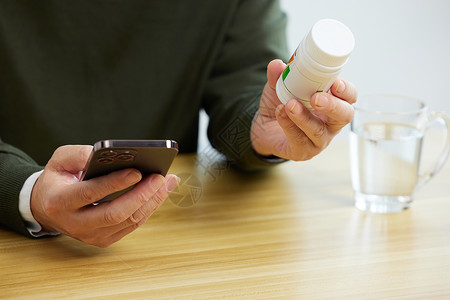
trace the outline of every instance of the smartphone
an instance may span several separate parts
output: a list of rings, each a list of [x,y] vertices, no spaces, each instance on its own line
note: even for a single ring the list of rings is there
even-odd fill
[[[94,143],[93,150],[81,176],[82,180],[86,180],[107,174],[114,171],[129,168],[134,168],[140,171],[143,176],[153,173],[157,173],[165,176],[178,152],[178,145],[176,141],[170,140],[104,140]],[[98,203],[113,200],[133,187],[129,188],[112,194],[97,202]]]

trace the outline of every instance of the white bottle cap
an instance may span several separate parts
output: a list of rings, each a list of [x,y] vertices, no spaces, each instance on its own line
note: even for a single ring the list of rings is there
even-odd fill
[[[345,64],[355,45],[355,40],[353,34],[347,26],[337,20],[331,19],[322,19],[314,24],[314,25],[307,36],[304,42],[304,50],[311,59],[324,66],[329,67],[337,67]]]

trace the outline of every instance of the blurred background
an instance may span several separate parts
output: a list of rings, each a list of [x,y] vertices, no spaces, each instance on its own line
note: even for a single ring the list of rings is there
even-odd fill
[[[369,1],[347,0],[334,1],[330,0],[316,0],[312,1],[296,0],[281,0],[281,6],[288,16],[288,23],[287,34],[289,50],[293,52],[303,37],[317,20],[324,18],[334,18],[347,25],[355,35],[356,43],[355,49],[341,75],[357,85],[360,96],[372,93],[391,93],[402,94],[418,98],[428,103],[431,109],[444,111],[450,114],[450,96],[446,91],[450,83],[450,0],[385,0]]]
[[[294,52],[298,44],[316,21],[325,18],[334,18],[347,25],[352,31],[356,40],[356,46],[340,76],[352,81],[357,87],[360,96],[375,93],[390,93],[401,94],[418,98],[429,104],[431,110],[450,113],[450,93],[447,93],[447,88],[450,84],[450,0],[379,0],[375,1],[345,0],[336,1],[330,0],[280,0],[282,9],[288,16],[287,36],[290,53]],[[208,144],[205,133],[207,121],[206,115],[202,112],[201,119],[199,150]],[[348,126],[347,126],[337,138],[348,138]]]

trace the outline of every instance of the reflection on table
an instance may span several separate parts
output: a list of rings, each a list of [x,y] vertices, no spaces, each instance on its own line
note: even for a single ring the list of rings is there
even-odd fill
[[[184,179],[184,184],[141,228],[107,249],[101,249],[86,245],[65,236],[32,240],[0,229],[0,287],[4,298],[121,298],[214,299],[227,298],[258,299],[270,297],[288,299],[379,299],[388,298],[423,299],[450,298],[450,233],[449,164],[418,193],[411,209],[397,214],[373,215],[356,210],[353,205],[347,142],[338,140],[319,156],[307,162],[288,162],[268,172],[256,174],[243,174],[232,170],[216,156],[211,160],[212,153],[202,152],[197,155],[182,155],[178,157],[171,171]]]

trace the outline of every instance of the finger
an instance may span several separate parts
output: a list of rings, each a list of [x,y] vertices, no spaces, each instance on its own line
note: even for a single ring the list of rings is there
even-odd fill
[[[94,222],[89,225],[96,229],[97,234],[97,238],[94,237],[94,240],[100,240],[104,239],[121,231],[129,227],[135,229],[144,224],[147,220],[161,205],[167,198],[171,191],[173,191],[180,182],[180,178],[174,175],[167,175],[164,183],[153,196],[151,199],[144,204],[128,218],[124,221],[118,224],[114,224],[106,226],[104,224],[100,224],[101,228],[96,228],[99,224],[98,222]],[[97,220],[98,216],[92,217],[93,216],[84,219]]]
[[[288,159],[294,160],[296,161],[308,159],[308,153],[311,153],[309,148],[313,148],[314,146],[310,139],[308,137],[289,117],[286,112],[286,109],[284,105],[277,106],[276,112],[277,120],[285,135],[288,141],[289,147]]]
[[[346,125],[352,121],[354,113],[354,109],[350,103],[345,101],[330,94],[326,93],[315,93],[312,98],[313,99],[312,104],[313,108],[326,115],[328,118],[327,122],[328,130],[333,133],[340,130]]]
[[[94,229],[82,235],[76,236],[71,236],[87,244],[93,245],[98,247],[105,248],[111,245],[121,239],[125,236],[132,232],[139,227],[137,224],[130,226],[122,227],[115,229],[111,230],[111,228],[104,228]]]
[[[350,82],[344,79],[337,79],[333,84],[330,90],[334,96],[335,96],[351,104],[355,103],[357,101],[358,93],[356,87]]]
[[[328,144],[328,133],[326,124],[320,119],[313,115],[301,102],[294,99],[290,99],[286,104],[285,109],[286,113],[289,118],[309,139],[313,145],[321,149]]]
[[[286,66],[280,59],[276,59],[271,61],[268,65],[267,70],[267,75],[269,86],[273,89],[275,89],[277,80],[283,71]]]
[[[104,238],[99,242],[95,243],[94,245],[98,247],[105,248],[120,240],[127,235],[136,230],[139,226],[135,225],[131,225],[118,231],[111,235],[106,238]]]
[[[125,221],[153,197],[164,183],[166,178],[159,174],[151,174],[142,180],[132,189],[114,200],[103,205],[94,211],[96,215],[94,218],[96,221],[95,227],[104,227],[118,225]]]
[[[123,169],[125,170],[116,171],[106,175],[97,177],[68,186],[67,194],[72,196],[67,197],[71,199],[67,206],[73,209],[80,208],[98,201],[111,194],[125,189],[139,182],[142,178],[141,173],[135,169]]]
[[[266,118],[273,119],[275,118],[274,112],[276,107],[281,104],[281,102],[278,98],[275,90],[270,87],[268,83],[265,84],[261,97],[258,113],[261,116]]]
[[[162,204],[166,200],[169,195],[178,185],[181,179],[175,175],[170,174],[166,176],[166,180],[164,184],[151,199],[135,212],[130,218],[130,223],[135,223],[139,225],[139,226],[146,222],[146,221]]]

